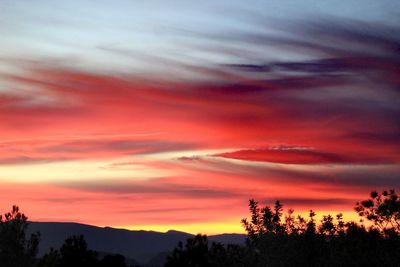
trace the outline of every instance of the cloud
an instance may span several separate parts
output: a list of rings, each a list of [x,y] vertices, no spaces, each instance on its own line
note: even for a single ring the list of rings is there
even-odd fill
[[[47,163],[57,161],[66,161],[75,159],[73,158],[57,158],[53,157],[47,158],[34,158],[25,156],[19,156],[21,157],[5,158],[0,158],[0,165],[9,165],[28,164],[36,164]]]
[[[187,143],[171,142],[160,140],[149,139],[145,140],[141,139],[132,140],[128,139],[125,140],[121,139],[116,140],[91,140],[68,142],[63,143],[51,146],[42,147],[38,149],[38,151],[45,152],[58,152],[65,153],[82,154],[84,155],[91,152],[99,153],[120,152],[126,154],[147,154],[170,151],[185,150],[196,148],[196,145]]]
[[[229,187],[235,185],[240,185],[244,193],[251,197],[251,195],[271,195],[287,197],[289,195],[303,195],[305,191],[310,190],[310,197],[317,192],[323,191],[336,195],[342,192],[346,195],[361,192],[367,192],[373,188],[385,188],[392,187],[397,188],[400,184],[400,169],[398,164],[357,164],[353,165],[343,164],[339,165],[303,164],[298,165],[263,162],[244,161],[211,156],[207,158],[204,158],[195,165],[184,162],[182,164],[187,168],[191,168],[197,172],[201,171],[201,177],[209,177],[203,182],[211,182],[218,179],[221,185]]]
[[[199,156],[182,156],[184,157],[179,157],[178,160],[185,161],[190,161],[188,162],[193,161],[197,161],[201,160],[201,157]]]
[[[78,182],[55,181],[50,185],[34,181],[23,188],[2,182],[0,203],[20,195],[22,203],[38,214],[48,207],[37,199],[49,199],[49,204],[58,203],[48,213],[57,218],[60,209],[65,210],[65,218],[85,218],[89,212],[94,223],[109,222],[103,213],[125,225],[137,219],[131,212],[157,211],[162,206],[171,213],[163,212],[163,216],[144,216],[141,222],[174,221],[173,215],[201,205],[209,207],[208,212],[193,214],[188,220],[207,220],[223,218],[242,218],[246,211],[245,202],[251,197],[268,201],[277,198],[297,206],[334,207],[352,209],[353,199],[361,200],[372,189],[400,187],[399,153],[400,127],[399,65],[400,32],[398,27],[351,21],[342,22],[325,20],[313,22],[302,21],[277,27],[275,35],[263,30],[266,22],[259,18],[251,31],[240,29],[213,34],[191,33],[189,37],[196,44],[196,38],[205,41],[187,48],[206,54],[212,61],[199,61],[176,57],[170,60],[159,55],[139,59],[157,65],[158,69],[175,69],[172,75],[124,74],[117,72],[103,72],[70,66],[61,61],[36,60],[31,65],[22,59],[8,62],[25,71],[1,74],[2,81],[6,81],[7,89],[0,92],[0,169],[21,168],[13,165],[42,164],[44,173],[50,169],[45,163],[73,159],[77,162],[106,158],[109,168],[93,167],[97,174],[88,181],[82,181],[84,170],[77,168],[70,172]],[[163,177],[150,175],[154,169],[164,174],[165,178],[136,181],[137,177]],[[117,162],[140,164],[140,170],[125,168]],[[123,49],[113,52],[132,57],[137,55]],[[83,199],[82,203],[63,201],[68,198]],[[214,150],[231,152],[204,154]],[[134,159],[120,159],[128,155],[135,155]],[[119,180],[121,171],[126,180]],[[3,171],[0,179],[7,179]],[[29,177],[30,172],[20,174]]]
[[[363,155],[358,153],[348,154],[340,154],[320,151],[310,148],[286,147],[272,147],[274,148],[260,149],[254,149],[240,150],[231,152],[216,154],[213,156],[228,158],[253,161],[261,161],[277,163],[292,164],[388,164],[397,162],[394,159],[385,157],[385,155],[380,156],[370,155]]]
[[[22,164],[38,164],[61,161],[114,158],[118,157],[138,155],[146,155],[159,153],[193,149],[199,145],[193,143],[153,139],[154,135],[122,136],[116,135],[112,136],[93,136],[89,138],[82,136],[71,137],[71,136],[51,138],[25,139],[10,140],[5,142],[0,145],[0,165]]]
[[[154,178],[143,180],[135,181],[112,179],[113,180],[105,179],[98,179],[94,181],[84,181],[64,182],[55,182],[54,185],[69,188],[90,192],[115,194],[140,195],[157,196],[157,198],[164,196],[165,197],[194,198],[205,199],[209,198],[213,199],[226,198],[233,198],[243,195],[240,191],[225,190],[224,188],[217,186],[212,187],[205,185],[182,183],[182,179],[171,177],[165,177],[163,178]]]

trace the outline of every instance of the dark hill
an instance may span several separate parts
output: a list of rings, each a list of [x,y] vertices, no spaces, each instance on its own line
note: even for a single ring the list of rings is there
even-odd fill
[[[193,235],[187,233],[171,230],[165,233],[150,231],[133,231],[122,229],[117,229],[109,227],[97,227],[89,225],[74,223],[44,222],[30,222],[29,228],[29,232],[35,232],[39,231],[41,234],[41,240],[39,250],[39,256],[49,251],[50,247],[59,248],[67,237],[74,235],[84,235],[90,249],[103,252],[114,253],[118,253],[130,258],[134,259],[140,263],[146,263],[161,253],[172,251],[179,241],[184,241]],[[245,239],[245,235],[235,234],[225,234],[221,235],[210,236],[210,241],[237,244],[243,243]]]

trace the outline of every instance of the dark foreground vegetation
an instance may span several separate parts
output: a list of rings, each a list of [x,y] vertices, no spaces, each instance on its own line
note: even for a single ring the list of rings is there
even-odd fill
[[[400,266],[400,202],[399,195],[392,190],[381,193],[372,192],[369,199],[356,204],[355,211],[363,218],[373,223],[369,227],[353,222],[344,222],[341,213],[334,217],[327,215],[318,223],[314,219],[315,213],[311,210],[307,219],[300,216],[295,217],[292,209],[284,215],[281,203],[277,201],[273,208],[266,206],[261,208],[256,201],[250,199],[249,208],[251,215],[250,219],[243,219],[242,223],[247,233],[247,241],[245,246],[213,244],[209,245],[206,236],[198,235],[186,242],[185,247],[181,242],[169,257],[165,266],[169,267],[176,266],[247,266],[251,267],[266,266]]]
[[[341,213],[335,216],[327,215],[318,223],[315,219],[315,213],[310,210],[308,219],[294,215],[294,210],[288,210],[285,214],[281,204],[278,200],[273,207],[260,207],[256,201],[250,200],[249,206],[251,218],[243,219],[242,223],[247,233],[247,240],[245,245],[224,245],[217,243],[209,243],[206,235],[198,235],[187,240],[185,244],[181,243],[168,255],[164,267],[186,267],[231,266],[253,267],[264,266],[400,266],[400,195],[391,190],[380,193],[372,192],[369,199],[356,204],[355,210],[362,218],[361,223],[343,221]],[[124,256],[120,255],[104,255],[100,257],[98,253],[89,249],[83,236],[73,236],[65,240],[60,249],[52,249],[40,258],[37,257],[40,234],[38,233],[26,236],[28,224],[27,217],[19,211],[18,207],[14,206],[11,212],[7,213],[0,217],[0,267],[131,267],[126,264]],[[363,224],[363,220],[369,221],[368,228]]]

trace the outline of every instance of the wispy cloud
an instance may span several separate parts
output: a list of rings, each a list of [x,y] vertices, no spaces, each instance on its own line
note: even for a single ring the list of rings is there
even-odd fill
[[[73,180],[58,180],[46,172],[46,183],[32,181],[38,177],[28,171],[17,174],[21,177],[31,177],[32,193],[25,190],[22,204],[29,203],[29,199],[45,199],[67,210],[68,218],[73,219],[73,207],[84,213],[76,202],[62,201],[67,198],[82,199],[85,209],[102,204],[101,212],[110,212],[119,224],[129,225],[124,219],[128,211],[158,211],[161,204],[168,211],[159,216],[143,216],[141,224],[159,219],[174,221],[173,215],[203,204],[210,208],[203,220],[218,218],[221,205],[227,208],[223,216],[242,218],[247,198],[254,197],[267,201],[277,198],[299,207],[310,206],[352,209],[351,202],[374,188],[399,187],[400,133],[399,59],[400,31],[398,27],[354,21],[339,22],[335,20],[303,21],[278,27],[274,33],[262,30],[265,23],[260,17],[255,25],[222,33],[180,32],[180,39],[190,39],[186,52],[191,50],[203,53],[215,61],[197,61],[187,55],[171,59],[161,55],[141,57],[143,61],[175,70],[173,75],[165,75],[108,73],[71,66],[63,62],[38,60],[24,68],[25,61],[2,59],[25,71],[1,74],[11,88],[0,91],[0,168],[4,171],[32,164],[43,165],[43,173],[50,168],[48,163],[71,160],[78,162],[105,159],[107,164],[93,167],[96,176],[83,180],[84,170],[77,168]],[[10,191],[0,199],[5,200],[18,190],[18,186],[10,184],[10,172],[0,174],[1,192]],[[107,52],[134,58],[137,54],[122,49],[106,48]],[[159,176],[151,175],[154,170],[166,174]],[[140,165],[140,171],[125,167]],[[93,211],[94,220],[104,220]],[[200,151],[229,151],[206,154]],[[201,220],[198,214],[187,221]],[[116,174],[124,171],[124,180]],[[134,220],[133,214],[125,220]]]
[[[310,148],[288,147],[275,147],[264,149],[249,149],[217,154],[214,156],[229,158],[254,161],[260,161],[290,164],[392,164],[398,162],[398,158],[387,157],[384,155],[363,155],[355,152],[339,154],[332,152],[326,152],[320,151]]]

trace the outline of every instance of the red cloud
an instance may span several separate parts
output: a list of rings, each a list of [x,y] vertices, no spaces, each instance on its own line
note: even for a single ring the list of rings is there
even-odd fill
[[[274,147],[276,148],[264,149],[255,149],[241,150],[230,152],[217,154],[214,156],[236,159],[254,161],[260,161],[289,164],[385,164],[396,163],[397,158],[386,157],[385,155],[380,156],[370,155],[365,155],[357,153],[349,154],[340,154],[329,152],[324,152],[308,148],[286,147]]]

